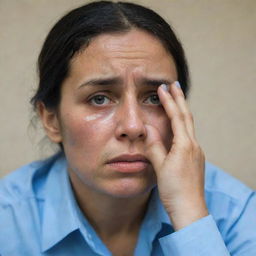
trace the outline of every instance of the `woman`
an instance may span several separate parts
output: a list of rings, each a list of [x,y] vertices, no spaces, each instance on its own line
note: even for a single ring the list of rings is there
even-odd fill
[[[32,102],[39,115],[47,135],[51,141],[60,145],[60,152],[49,159],[24,166],[1,181],[0,192],[1,203],[0,214],[0,252],[1,256],[20,255],[140,255],[254,255],[256,251],[255,214],[256,198],[253,191],[210,164],[205,164],[204,155],[196,140],[192,116],[185,101],[189,85],[188,69],[182,47],[171,28],[161,17],[151,10],[135,4],[101,1],[82,6],[65,15],[52,29],[46,39],[38,60],[40,83]]]

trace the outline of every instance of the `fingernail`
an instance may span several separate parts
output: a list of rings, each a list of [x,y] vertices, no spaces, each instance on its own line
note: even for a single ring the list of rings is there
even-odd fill
[[[166,84],[162,84],[161,87],[164,91],[168,92],[168,88]]]
[[[175,84],[177,88],[181,89],[181,85],[180,85],[179,81],[175,81],[174,84]]]

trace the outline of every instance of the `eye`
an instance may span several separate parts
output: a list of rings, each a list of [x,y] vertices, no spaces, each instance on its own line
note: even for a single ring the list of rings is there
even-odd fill
[[[149,96],[148,96],[146,100],[145,101],[146,104],[161,105],[160,100],[157,94],[153,94]]]
[[[92,105],[105,105],[110,103],[110,99],[107,96],[103,95],[96,95],[92,97],[89,101]]]

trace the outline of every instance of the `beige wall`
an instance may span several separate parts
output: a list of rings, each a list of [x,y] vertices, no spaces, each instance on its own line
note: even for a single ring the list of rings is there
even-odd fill
[[[135,1],[144,4],[156,10],[172,23],[184,44],[191,69],[193,86],[189,101],[195,117],[198,138],[206,154],[208,160],[216,164],[254,188],[256,188],[256,172],[255,167],[256,145],[256,106],[255,102],[256,92],[256,0],[171,0]],[[31,114],[30,106],[28,102],[37,83],[35,68],[36,59],[42,43],[49,29],[59,17],[69,10],[88,1],[72,0],[0,0],[0,99],[1,105],[0,114],[1,133],[0,142],[0,177],[16,168],[33,160],[49,154],[49,149],[38,142],[42,136],[42,131],[36,132],[29,125]]]

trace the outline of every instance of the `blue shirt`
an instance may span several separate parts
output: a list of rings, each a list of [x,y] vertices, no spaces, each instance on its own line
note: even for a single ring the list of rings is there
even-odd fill
[[[91,225],[81,212],[74,197],[68,176],[66,158],[59,154],[44,161],[35,162],[25,166],[10,174],[0,181],[0,256],[36,256],[43,255],[66,256],[92,256],[101,255],[108,256],[112,254],[101,240]],[[141,227],[134,256],[224,256],[228,255],[239,256],[256,256],[256,195],[252,190],[211,164],[206,163],[205,194],[210,215],[203,218],[180,230],[175,232],[167,214],[158,196],[157,188],[153,189],[148,208]]]

